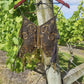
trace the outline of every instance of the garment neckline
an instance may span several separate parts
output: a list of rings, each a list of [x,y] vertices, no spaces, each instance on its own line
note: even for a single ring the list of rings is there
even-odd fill
[[[52,20],[54,17],[56,22],[56,16],[54,16],[50,19],[41,25],[37,25],[35,24],[26,17],[24,16],[22,16],[24,21],[24,18],[36,26],[39,26],[40,27],[46,24],[51,20]]]

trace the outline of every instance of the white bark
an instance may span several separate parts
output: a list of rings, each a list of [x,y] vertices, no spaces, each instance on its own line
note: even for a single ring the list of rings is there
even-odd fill
[[[78,66],[73,69],[71,69],[63,79],[63,81],[64,83],[62,84],[71,84],[81,77],[84,76],[84,63]]]
[[[48,8],[53,6],[51,4],[49,4],[49,7],[46,5],[43,4],[38,7],[36,7],[37,9],[37,14],[38,24],[41,25],[53,17],[53,12],[51,8]],[[42,0],[43,3],[50,3],[49,0]],[[36,0],[36,4],[37,3],[41,0]]]
[[[53,17],[53,10],[51,8],[47,8],[48,7],[49,6],[44,5],[40,5],[40,6],[36,8],[38,9],[37,14],[38,24],[41,25]],[[58,72],[57,68],[55,71],[51,66],[47,71],[46,73],[48,82],[48,84],[61,84],[61,82],[60,69]],[[45,70],[47,67],[46,65],[50,62],[47,61],[51,58],[47,58],[43,52],[44,62],[45,66]],[[48,0],[42,0],[43,3],[50,3],[50,1]],[[40,0],[36,0],[36,3],[40,2],[38,1]],[[51,7],[52,7],[52,4],[48,5]],[[43,9],[46,8],[48,9]],[[39,9],[40,9],[40,10],[39,11]]]
[[[47,73],[48,84],[61,84],[61,81],[60,72],[56,70],[56,72],[51,66],[49,70],[47,70],[46,75]]]

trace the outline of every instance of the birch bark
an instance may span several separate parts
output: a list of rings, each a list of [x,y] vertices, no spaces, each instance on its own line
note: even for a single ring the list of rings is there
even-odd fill
[[[42,5],[44,4],[40,5],[39,7],[36,7],[37,11],[37,14],[38,24],[41,25],[50,19],[54,16],[53,11],[53,4],[48,4],[48,6],[46,5]],[[57,66],[55,71],[52,67],[52,65],[46,72],[46,73],[48,84],[61,84],[61,80],[60,71],[58,67]],[[44,61],[45,69],[45,71],[47,67],[46,64],[50,59],[51,58],[47,57],[46,56],[43,52]],[[52,3],[53,1],[54,0],[50,1],[52,0],[41,0],[43,3]],[[36,2],[37,4],[40,0],[36,0]]]

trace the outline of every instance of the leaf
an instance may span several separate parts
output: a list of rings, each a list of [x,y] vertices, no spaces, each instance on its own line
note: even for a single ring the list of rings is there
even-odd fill
[[[9,0],[9,6],[13,1],[14,0]]]
[[[13,39],[14,44],[18,45],[18,40],[15,36]]]
[[[11,68],[11,63],[8,63],[7,66],[10,70]]]
[[[5,47],[5,44],[0,44],[0,50]]]
[[[7,14],[5,14],[4,18],[7,19]]]
[[[13,49],[14,51],[15,52],[18,50],[16,46],[15,45]]]
[[[33,66],[28,63],[26,67],[31,68],[33,68],[31,67]]]
[[[17,23],[21,22],[22,20],[22,18],[20,17],[16,17],[15,20]]]
[[[10,12],[8,13],[13,14],[13,8],[8,11]]]
[[[10,59],[10,63],[13,63],[15,60],[16,59],[12,58]]]

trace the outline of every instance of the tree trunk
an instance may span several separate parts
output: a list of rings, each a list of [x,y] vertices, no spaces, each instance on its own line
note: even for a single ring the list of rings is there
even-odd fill
[[[53,11],[53,4],[48,4],[49,6],[43,4],[41,5],[37,7],[36,6],[37,12],[37,14],[38,24],[41,25],[50,19],[54,16]],[[61,80],[60,71],[58,67],[56,67],[56,70],[52,68],[52,65],[46,72],[46,73],[48,84],[61,84]],[[45,71],[47,67],[46,64],[49,60],[50,62],[50,57],[46,57],[46,56],[43,52],[44,61],[45,69]],[[51,0],[41,0],[43,3],[52,3]],[[36,4],[37,3],[40,1],[38,0],[36,0]],[[53,1],[54,0],[52,0],[52,1]],[[58,58],[58,57],[57,56],[57,58]]]

